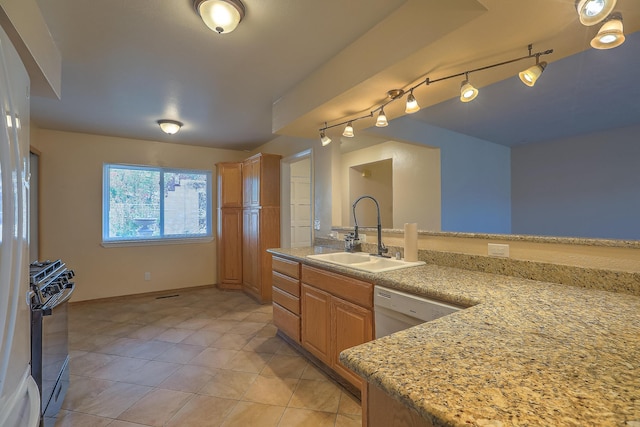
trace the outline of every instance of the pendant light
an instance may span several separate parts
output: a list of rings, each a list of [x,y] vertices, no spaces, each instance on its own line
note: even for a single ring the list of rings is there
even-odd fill
[[[161,119],[163,120],[158,120],[157,122],[163,132],[170,135],[176,134],[181,128],[183,125],[183,123],[178,121],[165,119]]]
[[[419,106],[417,101],[413,94],[413,90],[411,90],[407,98],[406,104],[405,113],[410,114],[412,114],[420,110],[420,106]]]
[[[576,7],[579,17],[581,23],[586,26],[592,26],[604,20],[614,9],[617,0],[576,0]]]
[[[383,108],[381,108],[377,118],[375,126],[378,127],[384,127],[388,126],[388,121]]]
[[[460,98],[461,102],[469,102],[476,98],[478,94],[478,90],[474,86],[470,84],[468,79],[468,75],[466,75],[466,79],[461,83]]]
[[[331,143],[332,140],[327,136],[326,135],[325,131],[321,131],[320,133],[320,137],[322,145],[322,146],[326,146]]]
[[[219,34],[232,32],[238,25],[245,16],[245,10],[244,6],[240,0],[194,0],[194,8],[208,27]]]
[[[625,39],[623,29],[622,14],[617,13],[610,16],[602,26],[598,33],[590,42],[591,46],[596,49],[612,49],[624,43]]]
[[[522,82],[526,85],[530,87],[534,86],[537,80],[546,68],[547,64],[546,62],[539,62],[539,58],[536,56],[536,64],[533,66],[519,73],[519,77]]]
[[[354,137],[354,132],[353,128],[352,123],[353,122],[349,121],[344,130],[342,135],[346,137]]]

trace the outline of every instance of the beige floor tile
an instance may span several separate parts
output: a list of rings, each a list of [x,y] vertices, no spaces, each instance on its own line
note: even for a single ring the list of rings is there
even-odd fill
[[[258,337],[272,337],[276,336],[277,331],[277,327],[273,324],[271,323],[267,323],[262,329],[257,332],[255,336]]]
[[[119,356],[115,356],[111,361],[89,373],[91,377],[115,381],[120,381],[124,379],[129,375],[142,367],[147,361],[143,359],[139,359]]]
[[[340,403],[339,401],[338,414],[358,415],[362,415],[361,402],[353,396],[347,392],[341,390]]]
[[[100,417],[92,415],[62,410],[58,414],[55,425],[55,427],[105,427],[110,424],[113,420],[109,418]]]
[[[171,343],[159,341],[144,341],[137,345],[130,348],[125,355],[126,356],[146,359],[151,360],[157,357],[172,347],[173,344]]]
[[[301,379],[310,380],[329,381],[329,379],[326,374],[325,374],[318,368],[312,363],[308,363],[304,371],[301,376]]]
[[[181,341],[182,345],[183,344],[197,345],[207,347],[209,346],[218,339],[222,336],[223,332],[205,329],[202,329],[195,332]]]
[[[272,313],[265,313],[256,312],[249,314],[243,321],[252,322],[269,323],[273,321],[273,317]]]
[[[220,370],[216,376],[208,382],[200,389],[199,393],[227,399],[240,399],[257,377],[257,374],[224,370]]]
[[[103,417],[116,418],[127,409],[152,390],[150,387],[132,384],[120,383],[115,383],[94,397],[89,399],[84,399],[81,404],[77,405],[75,409],[79,412],[90,414]]]
[[[157,386],[161,383],[182,366],[183,365],[166,362],[155,361],[151,360],[144,364],[137,370],[131,373],[125,378],[121,379],[121,381],[135,384],[151,386]]]
[[[250,335],[256,334],[260,330],[265,327],[266,324],[261,322],[248,322],[240,322],[229,330],[228,332],[237,334]]]
[[[231,412],[238,402],[234,400],[217,398],[212,396],[196,395],[179,410],[169,421],[165,427],[218,427],[223,421]]]
[[[178,343],[182,341],[195,332],[189,329],[169,328],[154,338],[154,340],[174,343]]]
[[[225,363],[223,367],[230,370],[255,373],[260,373],[267,363],[273,356],[272,354],[264,353],[259,353],[244,351],[237,351],[235,355]]]
[[[222,320],[226,320],[241,321],[245,320],[250,313],[249,312],[239,311],[229,311],[219,316],[218,319]]]
[[[299,380],[290,378],[285,378],[258,376],[245,393],[242,400],[279,406],[287,406]]]
[[[233,327],[237,326],[240,322],[236,321],[219,319],[219,318],[213,321],[209,324],[203,328],[203,330],[219,332],[220,333],[225,333],[232,329]]]
[[[121,337],[125,337],[129,336],[139,329],[144,326],[134,323],[116,323],[111,327],[107,329],[103,329],[101,332],[102,334],[107,335]]]
[[[290,345],[285,342],[284,343],[281,347],[276,353],[278,354],[291,355],[299,355],[301,354]]]
[[[224,368],[227,363],[236,358],[238,351],[232,350],[212,348],[208,348],[190,361],[190,364],[210,367],[211,368]]]
[[[251,339],[251,336],[228,333],[226,333],[217,340],[211,344],[211,347],[225,349],[240,350],[244,348]]]
[[[110,427],[147,427],[147,426],[143,424],[133,423],[127,421],[117,420],[113,420],[113,422],[107,426]]]
[[[239,402],[234,408],[230,415],[225,419],[222,425],[224,427],[276,427],[284,411],[284,407],[266,405],[252,402]]]
[[[178,324],[176,327],[182,329],[198,330],[210,324],[212,319],[209,317],[199,317],[195,318],[188,319]]]
[[[147,425],[161,427],[181,409],[194,395],[190,393],[161,389],[155,389],[142,398],[117,417],[118,419]]]
[[[85,377],[80,376],[70,375],[70,386],[66,394],[62,404],[62,408],[70,410],[74,410],[85,402],[93,399],[107,389],[115,384],[115,382],[111,381]]]
[[[149,325],[136,329],[126,336],[129,338],[145,340],[149,340],[153,339],[162,333],[166,331],[167,328]]]
[[[362,417],[359,415],[341,414],[337,414],[336,420],[335,427],[362,427]]]
[[[154,322],[149,325],[156,327],[162,327],[166,328],[175,327],[188,319],[192,316],[184,315],[169,315],[161,314],[161,317]]]
[[[153,359],[156,360],[168,362],[185,364],[190,362],[193,358],[197,356],[204,351],[207,347],[179,343],[172,346],[167,350]]]
[[[270,376],[276,376],[286,378],[300,378],[308,363],[306,359],[301,356],[292,356],[275,354],[269,361],[261,372],[261,375]]]
[[[165,379],[159,386],[161,388],[194,393],[198,391],[213,378],[218,372],[218,370],[201,366],[193,365],[183,365],[177,370]]]
[[[280,348],[284,344],[283,340],[278,337],[262,337],[254,336],[243,348],[244,351],[250,351],[275,354]]]
[[[333,383],[328,381],[300,380],[298,386],[293,395],[289,404],[290,407],[315,410],[320,411],[337,413],[341,392],[340,388]]]
[[[118,337],[106,335],[84,334],[73,333],[69,332],[69,350],[75,350],[94,351],[118,339]]]
[[[98,353],[86,352],[78,356],[71,356],[69,364],[71,373],[75,375],[86,375],[96,369],[105,365],[114,359],[115,356]]]
[[[324,412],[293,408],[287,408],[284,413],[278,427],[334,427],[336,417],[335,413]]]

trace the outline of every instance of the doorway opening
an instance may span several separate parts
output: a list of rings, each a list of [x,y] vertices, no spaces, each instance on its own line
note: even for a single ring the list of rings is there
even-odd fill
[[[281,198],[282,202],[281,213],[281,247],[305,247],[313,245],[313,183],[312,150],[306,150],[281,160],[281,171],[282,191]]]

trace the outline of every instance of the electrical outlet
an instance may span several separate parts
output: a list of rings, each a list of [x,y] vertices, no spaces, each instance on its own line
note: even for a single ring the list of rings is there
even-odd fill
[[[151,273],[149,272],[145,272],[144,275],[144,280],[146,281],[150,281],[151,279]]]
[[[367,239],[367,235],[365,234],[361,234],[360,233],[359,238],[361,242],[362,243],[366,243]]]
[[[507,244],[495,244],[489,243],[488,246],[488,256],[503,257],[509,257],[509,245]]]
[[[315,219],[314,222],[314,229],[316,230],[320,230],[321,226],[320,224],[320,220],[319,219]]]

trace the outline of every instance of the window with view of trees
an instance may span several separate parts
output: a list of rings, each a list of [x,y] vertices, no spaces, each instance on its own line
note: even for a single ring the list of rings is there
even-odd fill
[[[207,171],[169,169],[153,167],[105,164],[103,183],[103,238],[105,242],[168,239],[203,238],[212,236],[211,213],[211,172]]]

